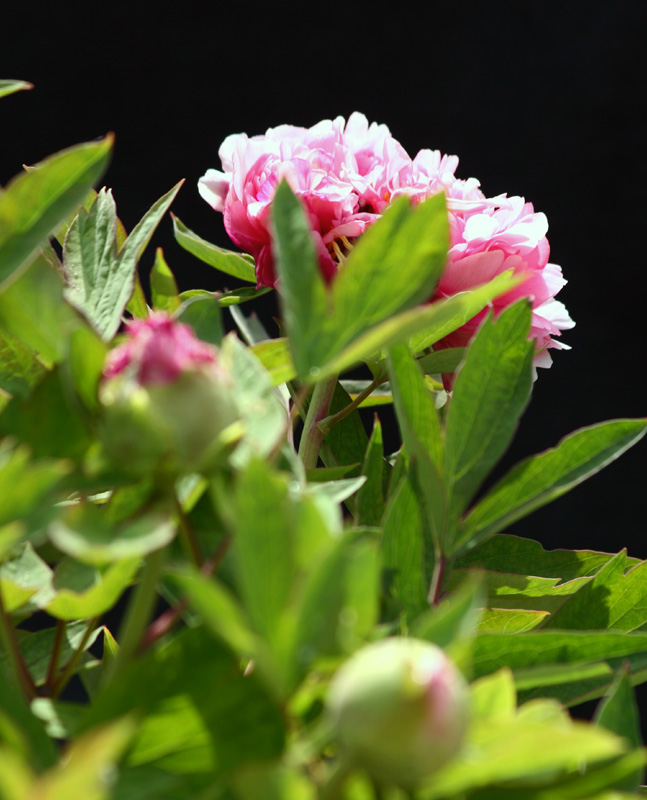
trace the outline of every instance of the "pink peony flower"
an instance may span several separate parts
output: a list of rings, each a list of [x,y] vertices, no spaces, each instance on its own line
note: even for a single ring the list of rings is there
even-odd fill
[[[264,136],[231,135],[224,141],[219,151],[224,171],[210,169],[199,181],[200,195],[223,215],[226,229],[234,243],[255,257],[258,286],[276,285],[269,224],[271,202],[278,184],[285,177],[302,201],[310,219],[322,273],[331,282],[355,238],[380,216],[391,201],[403,194],[418,202],[444,191],[449,212],[450,248],[446,268],[432,299],[446,298],[475,287],[510,269],[526,278],[521,285],[492,303],[495,313],[520,297],[530,297],[533,310],[531,334],[537,345],[536,366],[550,366],[549,348],[567,348],[554,338],[574,325],[563,304],[553,298],[565,283],[559,266],[548,263],[547,219],[521,197],[485,197],[476,178],[464,180],[454,177],[459,159],[426,149],[411,158],[385,125],[369,124],[365,116],[356,112],[347,119],[325,120],[309,129],[285,125],[268,130]],[[440,348],[465,345],[474,334],[487,310],[436,344]]]
[[[133,319],[126,324],[128,338],[123,344],[113,349],[108,355],[103,373],[105,379],[124,373],[133,378],[141,385],[161,384],[172,383],[183,371],[208,365],[216,367],[216,350],[207,344],[196,338],[190,327],[176,321],[163,312],[154,312],[145,320]]]

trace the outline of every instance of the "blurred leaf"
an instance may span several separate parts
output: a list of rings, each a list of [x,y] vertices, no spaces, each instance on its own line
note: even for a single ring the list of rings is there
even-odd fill
[[[135,283],[133,293],[126,306],[126,310],[135,318],[142,319],[147,319],[149,315],[149,310],[139,276],[136,272],[135,277]],[[119,246],[119,235],[117,239]],[[119,218],[117,221],[119,226]]]
[[[357,493],[356,506],[356,524],[361,525],[379,525],[384,513],[383,481],[384,475],[384,459],[382,430],[379,418],[375,415],[373,432],[369,441],[362,467],[362,475],[366,476],[367,480]]]
[[[165,260],[162,248],[158,246],[156,253],[154,264],[150,276],[150,283],[153,305],[153,309],[163,311],[172,314],[179,309],[181,304],[177,284],[171,270]]]
[[[370,395],[361,402],[360,407],[363,408],[391,404],[393,400],[390,385],[387,380],[372,391]],[[351,400],[355,400],[361,392],[365,391],[372,382],[367,380],[340,380],[341,387],[349,394]]]
[[[33,84],[29,82],[20,80],[4,80],[0,80],[0,98],[7,96],[18,91],[29,90],[33,89]]]
[[[56,767],[41,775],[34,785],[30,797],[46,800],[70,800],[70,798],[83,798],[83,800],[108,800],[112,795],[112,783],[121,757],[136,730],[136,724],[132,718],[124,718],[98,729],[87,732],[69,745],[64,756]]]
[[[238,408],[245,427],[245,434],[230,457],[233,464],[238,467],[247,463],[252,455],[268,455],[285,434],[287,422],[287,411],[268,374],[251,351],[241,343],[233,333],[224,340],[220,358],[228,366],[233,378]]]
[[[530,323],[530,306],[525,300],[507,308],[494,320],[490,315],[482,324],[468,349],[466,358],[457,374],[446,420],[445,443],[445,478],[450,495],[450,507],[453,516],[461,513],[491,469],[497,462],[510,443],[518,424],[518,420],[528,402],[532,383],[531,368],[534,346],[528,339]]]
[[[42,378],[45,371],[44,365],[37,359],[32,350],[22,343],[19,339],[0,329],[0,390],[22,398],[26,397],[34,385]]]
[[[484,598],[482,583],[478,575],[465,579],[457,590],[443,599],[436,607],[426,609],[410,626],[411,635],[431,642],[444,649],[449,648],[456,641],[472,640],[476,634],[478,625],[484,612],[482,607]]]
[[[200,297],[198,298],[191,298],[183,302],[177,317],[180,321],[191,326],[198,337],[204,341],[219,347],[224,336],[221,312],[216,297]]]
[[[622,740],[612,734],[590,725],[569,720],[567,716],[528,719],[521,713],[515,716],[472,720],[464,753],[435,775],[428,785],[420,789],[418,796],[427,800],[434,800],[471,792],[482,787],[494,787],[514,781],[516,786],[533,789],[538,785],[554,783],[556,777],[577,776],[590,765],[622,755],[625,750]]]
[[[484,541],[457,558],[454,562],[454,569],[475,568],[505,573],[512,573],[550,578],[558,578],[564,582],[577,578],[595,575],[603,565],[613,558],[612,554],[586,550],[545,550],[538,541],[509,534],[496,534],[490,539]],[[627,558],[627,565],[631,566],[641,563],[639,559]]]
[[[86,409],[94,412],[99,408],[98,397],[98,388],[108,349],[105,344],[90,327],[82,327],[72,333],[68,343],[68,358],[66,364],[69,371],[71,383]]]
[[[504,668],[473,682],[470,686],[470,706],[473,716],[485,719],[497,719],[502,720],[511,719],[516,715],[517,697],[514,678],[510,670]]]
[[[206,241],[185,226],[176,216],[172,215],[175,239],[183,248],[204,262],[224,273],[252,283],[256,283],[256,278],[253,258],[248,255],[223,249]]]
[[[149,652],[123,670],[98,696],[85,721],[87,727],[135,711],[142,711],[144,721],[127,758],[131,765],[154,763],[173,772],[209,772],[212,780],[250,761],[275,758],[281,754],[284,737],[284,726],[279,709],[270,698],[253,672],[245,676],[236,657],[202,628],[183,631],[164,647]]]
[[[50,523],[49,534],[52,541],[62,552],[88,564],[103,564],[142,556],[160,549],[170,542],[175,535],[175,525],[165,513],[151,513],[113,525],[98,508],[89,504],[81,504],[68,508],[64,516]]]
[[[621,667],[612,686],[596,711],[595,718],[597,724],[622,737],[633,747],[638,748],[643,746],[641,735],[639,712],[634,691],[629,680],[629,669]],[[644,767],[614,787],[623,791],[639,791],[645,776],[645,771]]]
[[[41,254],[28,267],[0,296],[0,325],[34,351],[54,362],[60,361],[64,354],[66,340],[70,333],[83,324],[80,318],[63,300],[63,282],[61,277],[47,262]]]
[[[45,505],[49,496],[62,479],[69,471],[70,465],[64,462],[47,460],[39,461],[30,461],[28,449],[23,445],[5,453],[0,448],[0,527],[16,519],[26,518],[40,506]]]
[[[556,447],[521,462],[510,470],[467,515],[455,545],[457,552],[496,533],[540,507],[562,495],[610,463],[642,438],[647,428],[647,420],[614,420],[581,429],[562,439]]]
[[[133,580],[140,564],[140,558],[120,560],[110,565],[103,574],[98,574],[89,586],[85,585],[86,580],[96,571],[87,565],[67,560],[60,563],[55,572],[54,581],[56,595],[44,608],[51,616],[64,620],[86,620],[97,617],[110,610]]]
[[[238,771],[232,783],[234,794],[232,800],[256,800],[261,797],[265,800],[316,800],[317,794],[315,783],[305,775],[301,769],[275,764],[250,764]]]
[[[84,421],[79,401],[74,395],[62,370],[58,367],[48,372],[27,398],[14,397],[0,415],[0,435],[12,435],[30,446],[34,457],[81,459],[92,441],[91,434]]]
[[[281,286],[280,294],[283,320],[288,333],[295,367],[299,376],[307,381],[311,375],[311,370],[319,368],[327,343],[326,331],[332,311],[332,299],[321,275],[309,221],[301,203],[284,179],[277,188],[272,205],[272,217],[275,233],[276,267]]]
[[[288,339],[283,338],[262,341],[252,346],[251,350],[271,376],[273,385],[277,386],[285,382],[292,380],[296,377],[296,373],[293,363]]]
[[[45,683],[50,665],[53,647],[57,632],[57,628],[46,628],[33,633],[21,632],[19,643],[26,664],[36,685],[39,686]],[[77,649],[83,645],[84,652],[92,645],[97,638],[101,629],[97,627],[87,638],[88,626],[86,621],[68,623],[65,627],[59,657],[59,663],[62,667],[70,660]],[[4,662],[6,656],[0,652],[0,664]],[[83,665],[79,662],[79,668]]]
[[[64,266],[68,283],[65,294],[67,299],[90,321],[104,341],[110,341],[118,330],[124,310],[134,291],[137,263],[161,219],[168,209],[180,188],[182,181],[156,202],[132,231],[121,248],[117,250],[117,225],[116,206],[110,190],[103,188],[89,212],[82,209],[71,225],[66,237],[64,251]]]
[[[39,771],[53,765],[58,759],[58,754],[56,746],[46,733],[42,724],[31,712],[19,688],[0,657],[0,715],[3,719],[3,730],[0,734],[0,763],[5,766],[5,754],[1,746],[5,743],[6,727],[10,725],[22,745],[22,749],[32,768]],[[0,777],[0,788],[3,781]]]
[[[40,598],[45,602],[52,594],[52,571],[45,561],[40,558],[30,543],[25,543],[16,547],[14,553],[0,565],[0,588],[4,607],[7,612],[12,612],[20,608],[30,599],[37,604]]]
[[[108,136],[102,141],[79,145],[60,152],[37,164],[34,168],[15,177],[0,195],[0,291],[8,286],[9,280],[18,277],[18,270],[35,255],[53,229],[82,201],[88,190],[99,178],[107,166],[114,137]]]

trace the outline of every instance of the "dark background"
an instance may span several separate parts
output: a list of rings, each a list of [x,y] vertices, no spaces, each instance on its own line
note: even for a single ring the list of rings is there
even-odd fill
[[[487,195],[520,193],[548,216],[552,261],[561,264],[570,283],[560,294],[578,325],[563,336],[573,351],[555,353],[553,368],[540,371],[533,399],[505,465],[550,446],[577,427],[613,417],[646,415],[647,401],[642,380],[647,334],[644,329],[646,184],[644,154],[645,4],[634,2],[425,3],[423,13],[404,3],[327,5],[276,2],[262,6],[183,1],[167,11],[158,3],[107,4],[23,2],[2,9],[0,33],[0,76],[33,81],[36,90],[0,102],[0,183],[55,150],[114,131],[117,137],[113,161],[105,180],[113,189],[123,221],[129,230],[150,205],[182,177],[187,179],[172,209],[186,224],[206,238],[227,246],[222,220],[199,197],[195,183],[207,168],[220,166],[216,150],[229,132],[259,133],[282,122],[309,126],[321,119],[360,110],[371,120],[384,122],[412,155],[424,146],[460,156],[459,177],[478,176]],[[645,470],[646,444],[642,443],[603,473],[512,529],[549,547],[593,547],[647,558]],[[224,288],[228,279],[196,261],[173,242],[170,219],[165,219],[156,237],[183,288]],[[141,263],[143,274],[150,270],[154,252],[150,247]],[[266,319],[271,318],[272,302],[262,308]]]

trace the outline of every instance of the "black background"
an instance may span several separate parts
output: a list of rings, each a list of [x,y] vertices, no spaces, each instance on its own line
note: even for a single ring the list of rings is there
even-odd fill
[[[120,215],[129,230],[152,203],[182,177],[187,180],[172,209],[190,227],[208,239],[227,246],[221,218],[200,199],[195,183],[207,168],[220,166],[216,150],[229,132],[263,133],[268,126],[286,122],[308,126],[323,118],[362,110],[370,119],[386,123],[412,156],[423,146],[460,156],[459,177],[476,176],[489,196],[504,192],[523,195],[548,216],[551,260],[562,265],[569,284],[560,294],[578,325],[562,337],[573,350],[555,354],[553,369],[540,371],[533,399],[505,465],[552,445],[574,428],[613,417],[646,415],[647,403],[642,377],[644,371],[646,174],[644,156],[645,3],[629,2],[425,3],[423,13],[404,3],[311,6],[301,3],[229,4],[185,1],[176,5],[19,2],[2,9],[0,33],[0,76],[32,80],[36,88],[0,102],[0,182],[59,148],[116,132],[114,159],[104,182],[114,189]],[[647,558],[645,470],[646,444],[641,444],[593,480],[514,527],[512,531],[539,539],[546,547],[592,547]],[[157,237],[183,288],[222,289],[228,279],[196,261],[173,242],[170,219],[164,219]],[[142,259],[143,274],[152,266],[153,248]],[[262,307],[266,319],[271,318],[272,304]]]

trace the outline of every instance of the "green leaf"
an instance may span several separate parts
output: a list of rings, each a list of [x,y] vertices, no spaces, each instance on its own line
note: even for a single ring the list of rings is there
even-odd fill
[[[346,466],[363,462],[369,440],[359,413],[356,409],[340,421],[330,430],[323,443],[320,454],[326,467]],[[330,415],[336,414],[351,403],[351,399],[342,386],[337,381],[329,410]]]
[[[32,350],[22,343],[19,339],[4,331],[0,330],[0,390],[19,397],[24,398],[28,395],[31,389],[44,375],[45,368],[35,355]]]
[[[433,352],[418,359],[418,364],[424,374],[433,374],[452,373],[456,372],[467,351],[467,348],[456,347]]]
[[[430,298],[446,261],[448,245],[448,220],[444,195],[440,193],[413,207],[407,197],[398,198],[387,208],[381,218],[359,238],[332,285],[334,325],[330,335],[334,343],[329,349],[336,353],[360,334],[393,315]]]
[[[609,671],[596,677],[587,677],[577,681],[566,681],[561,685],[555,685],[550,694],[565,703],[573,704],[601,696],[612,681],[612,671],[616,669],[626,660],[630,663],[633,683],[647,681],[647,635],[643,633],[563,631],[530,631],[522,635],[494,634],[480,634],[474,642],[474,673],[476,677],[487,674],[506,665],[515,672],[546,665],[606,662],[610,667]]]
[[[549,612],[544,611],[509,608],[486,608],[483,612],[478,628],[479,633],[504,633],[509,634],[526,632],[540,625],[545,619]]]
[[[100,142],[83,144],[60,152],[39,163],[36,167],[15,177],[0,195],[0,291],[7,286],[9,281],[18,277],[20,268],[29,263],[54,228],[82,201],[88,190],[99,178],[106,168],[112,147],[113,137],[109,136]]]
[[[595,575],[613,556],[607,553],[585,550],[545,550],[538,541],[509,534],[497,534],[457,558],[454,562],[454,569],[475,568],[500,572],[554,578],[558,577],[565,582],[577,578]],[[639,559],[627,558],[627,565],[632,566],[640,563]]]
[[[105,344],[91,328],[83,327],[73,332],[69,338],[68,347],[68,357],[65,365],[69,371],[70,381],[83,404],[89,411],[95,411],[99,409],[98,395],[98,388],[108,350]]]
[[[92,441],[91,434],[83,419],[83,409],[78,399],[70,389],[66,375],[58,367],[46,374],[26,399],[14,397],[0,415],[0,434],[16,436],[20,440],[30,445],[34,457],[44,457],[81,459]]]
[[[450,505],[452,516],[461,513],[491,469],[507,448],[516,430],[519,418],[529,399],[532,381],[531,368],[534,345],[528,341],[530,322],[530,306],[523,300],[504,310],[495,321],[491,316],[486,319],[471,343],[465,360],[457,375],[446,421],[445,440],[445,478],[451,497]]]
[[[154,265],[151,271],[150,278],[150,284],[153,304],[153,308],[157,310],[161,310],[171,314],[178,310],[181,304],[176,281],[172,272],[165,260],[162,248],[157,248]]]
[[[344,371],[358,363],[377,356],[381,351],[407,341],[412,352],[418,353],[469,320],[485,307],[493,298],[508,291],[520,282],[509,273],[503,273],[485,285],[469,292],[461,293],[450,298],[410,309],[385,320],[359,336],[322,366],[316,376],[318,381]]]
[[[54,362],[60,361],[65,353],[66,341],[71,332],[83,326],[82,320],[78,316],[63,300],[63,282],[61,277],[40,254],[35,260],[0,296],[0,325],[16,337],[30,349]]]
[[[0,98],[7,96],[18,91],[29,90],[33,89],[33,85],[30,82],[18,80],[0,80]]]
[[[110,565],[103,574],[99,574],[87,565],[67,560],[60,563],[55,572],[54,579],[55,597],[44,608],[51,616],[64,620],[87,620],[97,617],[111,609],[125,590],[131,583],[140,564],[139,557],[115,562]],[[90,585],[85,585],[89,577],[92,581]]]
[[[512,573],[486,571],[480,572],[487,595],[487,603],[489,607],[500,609],[541,611],[554,614],[576,593],[582,590],[591,579],[590,577],[581,577],[563,583],[557,578],[548,578]],[[447,588],[450,590],[462,582],[465,572],[469,574],[472,570],[452,569]]]
[[[14,520],[27,519],[38,509],[45,506],[63,477],[69,473],[70,467],[67,463],[47,460],[41,461],[30,461],[29,449],[22,445],[12,450],[3,450],[0,446],[0,527]]]
[[[391,404],[393,400],[389,382],[385,381],[372,391],[370,395],[361,402],[360,408],[364,408]],[[348,393],[351,400],[354,400],[373,383],[373,381],[363,380],[341,380],[340,383],[343,389]]]
[[[264,456],[269,454],[285,434],[287,422],[287,411],[267,372],[263,368],[255,356],[233,333],[225,338],[221,352],[221,358],[224,364],[228,366],[234,381],[234,388],[239,412],[244,425],[244,434],[230,458],[235,466],[240,467],[247,463],[254,454]]]
[[[466,642],[471,642],[484,612],[482,607],[484,598],[482,582],[477,574],[464,580],[457,590],[443,599],[438,606],[426,609],[411,625],[411,635],[431,642],[444,649]]]
[[[431,577],[425,557],[425,543],[417,498],[408,479],[400,482],[399,486],[390,494],[383,520],[382,556],[388,593],[395,602],[399,612],[404,613],[408,620],[414,619],[428,607],[427,594]]]
[[[440,471],[443,455],[443,444],[440,423],[433,398],[426,386],[417,364],[411,355],[406,345],[400,345],[389,352],[387,359],[397,419],[404,444],[411,457],[410,477],[420,503],[423,516],[423,530],[427,533],[428,539],[425,549],[427,559],[437,552],[444,552],[447,526],[450,521],[447,516],[447,493]]]
[[[34,681],[37,686],[43,685],[47,678],[55,639],[57,635],[57,628],[48,628],[32,633],[21,632],[19,643],[23,657]],[[88,626],[86,622],[73,622],[65,625],[60,650],[59,661],[60,665],[66,665],[72,657],[76,650],[83,646],[84,653],[92,645],[97,638],[102,629],[96,627],[88,638]],[[0,664],[5,659],[4,654],[0,654]],[[83,667],[80,662],[79,668]]]
[[[456,551],[462,550],[500,531],[509,525],[567,492],[614,460],[643,437],[647,428],[647,420],[614,420],[581,429],[566,437],[554,448],[520,462],[471,510],[464,522],[456,543]]]
[[[373,432],[369,441],[362,467],[362,473],[367,479],[363,486],[359,489],[356,502],[356,524],[361,525],[379,525],[384,512],[384,499],[383,494],[384,472],[385,465],[384,460],[382,430],[379,418],[375,415]]]
[[[43,726],[39,720],[33,715],[13,677],[2,663],[0,657],[0,712],[3,722],[3,731],[0,735],[0,750],[2,754],[4,766],[4,752],[1,747],[5,740],[5,734],[9,728],[23,745],[24,752],[33,768],[39,771],[54,765],[58,760],[59,755],[56,746],[50,737],[46,734]]]
[[[204,341],[217,346],[221,345],[224,334],[221,312],[216,297],[197,297],[189,299],[182,304],[178,317],[180,321],[191,326],[198,337]]]
[[[9,558],[0,565],[0,590],[5,610],[10,613],[23,607],[26,602],[31,600],[32,611],[35,604],[39,606],[39,600],[46,602],[52,595],[52,570],[36,553],[29,542],[18,546]]]
[[[514,678],[510,670],[505,668],[472,682],[470,686],[470,706],[474,716],[486,719],[511,719],[516,715],[517,697]]]
[[[325,331],[332,308],[332,298],[325,285],[320,272],[310,225],[300,201],[292,192],[287,182],[283,181],[277,189],[272,205],[272,218],[275,231],[276,267],[281,286],[281,303],[284,323],[289,335],[295,368],[302,379],[309,380],[314,369],[314,376],[322,361],[321,354],[327,344]]]
[[[166,646],[148,653],[123,670],[97,697],[86,718],[87,727],[135,711],[142,712],[143,723],[126,760],[132,765],[153,763],[173,773],[200,772],[209,773],[211,781],[252,760],[267,760],[279,757],[284,743],[284,725],[281,714],[254,672],[244,676],[237,657],[201,628],[183,631]]]
[[[622,667],[609,691],[598,707],[595,716],[597,724],[610,731],[622,737],[634,747],[639,748],[643,746],[641,735],[639,712],[634,691],[631,685],[629,677],[629,671],[626,667]],[[639,791],[644,780],[645,772],[644,768],[636,771],[634,775],[627,777],[613,788],[625,791]]]
[[[176,216],[172,215],[175,239],[183,248],[204,262],[229,275],[256,284],[256,278],[253,259],[251,256],[223,249],[204,240],[184,225]]]
[[[539,708],[537,718],[521,713],[512,717],[474,719],[469,732],[464,753],[435,775],[428,785],[420,789],[417,796],[425,800],[434,800],[474,792],[480,788],[503,786],[514,781],[514,786],[524,789],[554,783],[556,777],[577,776],[589,766],[622,755],[625,749],[621,739],[601,729],[554,714],[552,705],[549,715]],[[501,792],[495,797],[508,796]],[[519,796],[528,796],[522,792]]]
[[[91,504],[80,504],[69,508],[64,516],[52,522],[49,528],[49,535],[55,546],[68,555],[86,563],[99,565],[142,556],[160,549],[170,542],[175,535],[175,525],[165,513],[150,513],[131,519],[119,524],[111,524],[101,510]]]
[[[626,556],[625,551],[621,551],[605,565],[601,569],[590,581],[567,601],[549,620],[546,627],[568,629],[602,629],[612,628],[617,630],[630,631],[640,628],[647,623],[647,561],[641,562],[624,575]]]
[[[170,206],[183,182],[180,182],[155,203],[133,230],[121,248],[117,251],[117,225],[116,206],[110,190],[103,188],[89,212],[82,209],[71,225],[65,240],[64,255],[64,265],[68,283],[65,294],[70,303],[83,313],[105,341],[110,341],[118,330],[125,308],[134,292],[137,263],[161,219]]]
[[[71,743],[59,765],[39,777],[33,788],[33,796],[55,800],[66,800],[71,797],[86,798],[90,800],[108,800],[111,793],[111,785],[105,776],[115,773],[122,756],[133,736],[137,726],[133,718],[126,717],[96,730],[89,731]]]
[[[296,372],[292,360],[289,341],[285,338],[266,340],[253,345],[250,349],[269,373],[271,377],[273,385],[277,386],[288,381],[293,380],[296,376]]]

